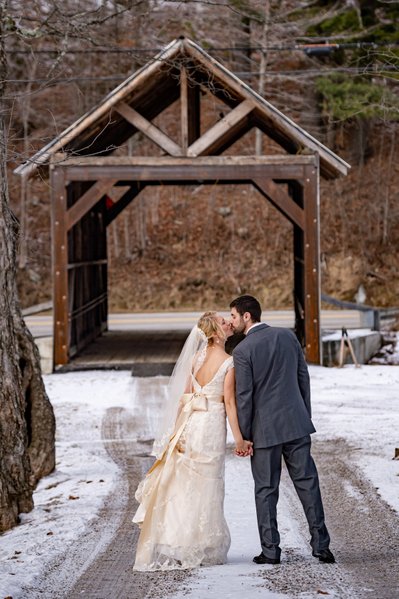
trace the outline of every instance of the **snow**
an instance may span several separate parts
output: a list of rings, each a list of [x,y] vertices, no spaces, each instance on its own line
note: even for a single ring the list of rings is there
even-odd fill
[[[21,524],[0,536],[0,597],[11,596],[15,599],[19,598],[21,586],[31,583],[46,568],[46,560],[64,552],[67,546],[77,540],[82,531],[90,525],[119,477],[119,469],[108,455],[101,440],[101,422],[106,409],[110,406],[128,404],[134,395],[134,382],[127,372],[115,373],[82,372],[77,374],[51,375],[44,377],[46,388],[55,410],[57,424],[56,445],[56,471],[40,481],[34,495],[35,509],[27,514],[21,514]]]
[[[341,369],[327,369],[315,366],[310,367],[312,390],[313,419],[319,440],[337,437],[343,438],[351,445],[357,448],[356,463],[386,502],[399,513],[399,493],[398,489],[399,461],[393,459],[395,455],[395,448],[399,446],[399,368],[395,366],[363,366],[358,369],[351,365]]]
[[[369,363],[372,364],[380,364],[399,365],[399,333],[390,331],[384,331],[383,335],[383,339],[384,343],[380,350],[377,354],[373,356]]]
[[[120,479],[119,469],[107,453],[105,444],[101,439],[101,423],[107,409],[117,407],[128,409],[140,423],[140,437],[151,437],[157,412],[155,394],[149,394],[143,410],[143,397],[138,391],[138,382],[125,371],[90,371],[45,376],[45,384],[57,417],[57,470],[41,481],[34,494],[35,508],[31,513],[21,515],[21,524],[0,537],[0,597],[11,596],[15,599],[23,599],[22,586],[34,584],[35,578],[43,575],[50,560],[63,555],[97,517],[107,496]],[[357,450],[352,459],[378,491],[383,499],[399,512],[399,495],[398,491],[399,461],[393,459],[398,442],[399,418],[399,368],[395,366],[363,366],[359,369],[349,365],[341,369],[329,369],[314,366],[310,367],[313,415],[318,441],[341,437]],[[283,596],[270,593],[260,586],[257,567],[251,561],[259,546],[249,460],[229,456],[226,463],[226,493],[225,510],[232,537],[228,565],[200,570],[189,582],[190,589],[184,591],[184,598],[201,599],[223,596],[233,599],[240,597],[270,599]],[[289,518],[284,497],[280,497],[279,523],[284,544],[304,550],[297,523]],[[162,381],[153,379],[154,386],[158,387]],[[174,599],[182,599],[183,595],[176,595]]]
[[[376,332],[369,329],[351,329],[347,331],[350,339],[352,339],[367,336]],[[323,335],[322,340],[325,341],[337,341],[341,340],[342,336],[342,330],[336,331]]]

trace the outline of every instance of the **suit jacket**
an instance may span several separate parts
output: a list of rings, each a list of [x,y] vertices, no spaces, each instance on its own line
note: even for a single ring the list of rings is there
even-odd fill
[[[301,347],[294,334],[288,329],[271,327],[263,323],[250,330],[245,338],[233,351],[236,381],[236,395],[238,418],[242,434],[245,439],[253,441],[255,448],[263,448],[295,440],[315,431],[311,418],[310,385],[308,370]]]

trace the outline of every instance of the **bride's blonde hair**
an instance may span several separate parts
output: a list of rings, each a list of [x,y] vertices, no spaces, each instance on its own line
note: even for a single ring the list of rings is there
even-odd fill
[[[203,314],[198,321],[197,326],[203,331],[206,336],[208,340],[208,344],[211,345],[214,343],[213,336],[216,335],[225,339],[225,334],[222,328],[217,319],[217,312],[213,311],[210,311]]]

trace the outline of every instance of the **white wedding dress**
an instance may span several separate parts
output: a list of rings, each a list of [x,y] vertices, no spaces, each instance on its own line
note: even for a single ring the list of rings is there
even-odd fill
[[[175,430],[161,459],[157,460],[137,489],[136,498],[140,505],[133,519],[141,528],[134,569],[142,571],[184,569],[225,563],[230,543],[230,535],[223,513],[225,452],[226,446],[226,414],[223,399],[224,378],[229,369],[233,367],[233,360],[230,356],[222,364],[210,382],[202,387],[191,374],[193,393],[183,394],[182,407],[176,423]]]

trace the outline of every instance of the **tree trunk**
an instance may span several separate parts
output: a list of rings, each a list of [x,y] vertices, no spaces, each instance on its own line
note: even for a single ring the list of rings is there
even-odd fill
[[[7,68],[4,41],[7,1],[0,0],[0,532],[11,528],[18,520],[18,513],[30,511],[33,507],[32,493],[37,480],[54,469],[55,461],[55,448],[54,444],[55,424],[53,410],[45,391],[41,376],[39,354],[32,337],[23,321],[17,296],[16,283],[16,243],[18,231],[18,224],[9,207],[8,196],[6,143],[7,145],[6,116],[7,108],[4,99],[4,88],[7,77]]]

